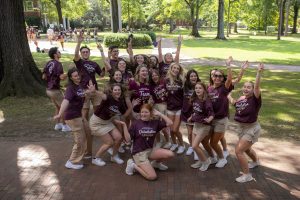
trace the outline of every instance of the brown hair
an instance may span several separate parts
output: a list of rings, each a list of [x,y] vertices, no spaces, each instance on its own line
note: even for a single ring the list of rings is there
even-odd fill
[[[150,117],[152,120],[153,116],[153,106],[150,104],[143,104],[140,109],[141,112],[142,109],[146,109],[149,110],[150,114]]]
[[[203,96],[202,99],[199,100],[205,101],[206,101],[206,100],[208,97],[208,92],[206,84],[202,82],[197,82],[195,85],[195,89],[196,87],[197,85],[201,85],[204,90]],[[191,102],[193,102],[196,98],[200,98],[196,95],[196,91],[194,90],[193,94],[191,98]]]

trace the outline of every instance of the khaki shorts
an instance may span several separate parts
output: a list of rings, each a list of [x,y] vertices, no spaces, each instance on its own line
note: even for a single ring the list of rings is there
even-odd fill
[[[148,159],[151,154],[152,150],[153,149],[147,149],[147,150],[137,153],[134,155],[133,156],[133,157],[135,164],[139,165],[138,164],[150,163],[149,159]]]
[[[97,93],[87,93],[85,97],[84,106],[83,104],[83,109],[89,109],[90,107],[90,102],[92,102],[92,104],[94,107],[100,105],[101,101],[101,96]]]
[[[97,136],[102,136],[108,133],[114,129],[115,128],[116,128],[114,124],[112,123],[112,119],[108,120],[103,120],[95,115],[93,114],[91,118],[90,119],[89,123],[91,131],[91,134]]]
[[[64,98],[64,96],[62,92],[63,91],[56,89],[58,90],[52,89],[47,89],[46,92],[47,96],[52,100],[55,105],[60,106]]]
[[[194,134],[203,136],[204,137],[205,137],[210,134],[211,126],[209,125],[204,124],[200,123],[196,123],[196,122],[194,123],[193,132]]]
[[[215,133],[225,133],[227,126],[228,121],[228,117],[225,117],[221,119],[214,119],[212,122],[212,132]]]
[[[181,110],[173,111],[167,110],[167,115],[174,115],[172,116],[177,115],[175,116],[181,115]]]
[[[239,123],[238,121],[238,133],[239,139],[243,139],[253,143],[253,144],[258,141],[258,139],[261,133],[261,127],[259,123],[258,122],[250,123]]]

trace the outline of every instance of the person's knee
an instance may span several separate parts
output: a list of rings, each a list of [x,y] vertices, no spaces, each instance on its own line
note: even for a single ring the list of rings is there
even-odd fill
[[[199,146],[200,145],[195,142],[192,143],[192,148],[195,149],[199,147]]]
[[[170,151],[166,154],[166,156],[167,154],[166,159],[169,159],[175,157],[175,153],[171,151]]]
[[[157,175],[154,173],[152,174],[148,174],[145,178],[148,180],[152,181],[157,179]]]
[[[235,148],[235,152],[237,156],[244,154],[243,153],[243,152],[240,148],[236,147],[238,148]]]

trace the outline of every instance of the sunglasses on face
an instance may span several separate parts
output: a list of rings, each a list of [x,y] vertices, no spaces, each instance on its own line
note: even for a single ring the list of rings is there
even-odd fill
[[[115,51],[111,51],[114,52],[119,52],[119,50],[113,50]]]
[[[82,51],[82,53],[89,53],[89,51]]]
[[[214,78],[223,78],[223,75],[213,75]]]

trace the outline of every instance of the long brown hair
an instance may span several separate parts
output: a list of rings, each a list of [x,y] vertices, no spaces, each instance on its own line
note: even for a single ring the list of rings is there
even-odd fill
[[[194,91],[192,96],[191,97],[190,101],[191,103],[196,99],[198,98],[199,99],[203,101],[207,101],[206,100],[208,97],[208,92],[206,84],[202,82],[198,82],[195,84],[195,88],[196,88],[197,85],[201,85],[203,89],[204,90],[202,99],[200,99],[197,95],[195,90]]]

